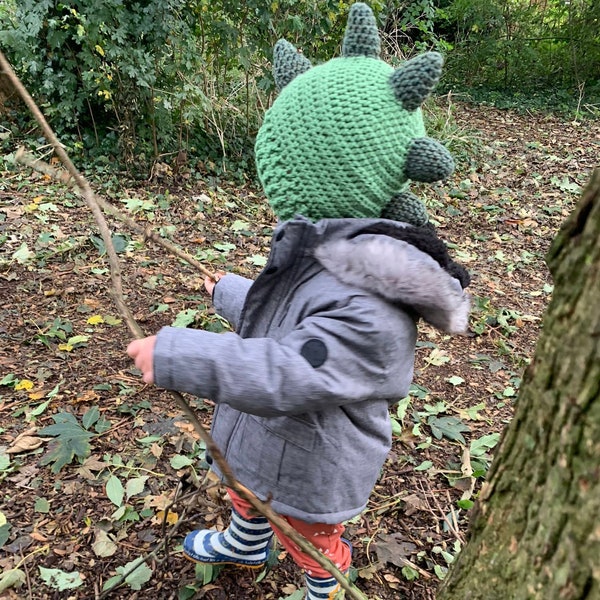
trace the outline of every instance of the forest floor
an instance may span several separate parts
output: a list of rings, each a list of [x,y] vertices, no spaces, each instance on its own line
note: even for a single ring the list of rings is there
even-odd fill
[[[144,385],[124,351],[131,336],[111,299],[108,266],[93,216],[76,193],[45,175],[4,162],[0,165],[0,598],[54,599],[115,598],[274,600],[303,598],[301,574],[280,547],[266,570],[201,568],[183,559],[179,543],[186,532],[197,527],[224,527],[228,511],[222,488],[207,474],[202,445],[169,394]],[[469,334],[451,338],[421,324],[414,383],[409,397],[393,410],[395,444],[365,512],[346,524],[354,549],[352,577],[370,599],[432,600],[447,568],[466,539],[470,507],[487,472],[499,436],[511,417],[524,371],[533,357],[542,316],[554,289],[543,259],[560,225],[571,212],[600,155],[598,125],[460,104],[454,106],[454,137],[469,147],[451,181],[423,190],[433,219],[456,259],[472,272],[472,309]],[[141,224],[169,238],[212,269],[225,269],[254,277],[265,261],[273,218],[259,190],[199,177],[197,169],[119,188],[95,186],[97,191]],[[127,304],[147,334],[172,323],[221,331],[227,327],[211,309],[198,271],[109,218],[119,256]],[[120,585],[103,593],[135,560],[156,552]],[[211,402],[188,398],[207,427],[211,418]]]

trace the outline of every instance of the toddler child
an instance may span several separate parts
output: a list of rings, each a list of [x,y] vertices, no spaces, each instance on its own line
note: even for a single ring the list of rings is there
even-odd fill
[[[425,135],[420,106],[437,82],[443,64],[438,53],[424,53],[395,70],[379,58],[379,37],[373,13],[359,2],[351,8],[341,56],[315,67],[283,39],[274,50],[274,75],[280,94],[267,112],[255,144],[258,174],[279,222],[274,231],[267,265],[254,282],[234,274],[205,282],[217,312],[230,322],[236,332],[221,333],[166,327],[155,336],[131,342],[127,350],[147,382],[212,400],[216,403],[211,433],[240,483],[262,499],[271,499],[271,507],[346,573],[351,563],[351,544],[343,538],[343,522],[363,512],[391,446],[390,406],[406,395],[412,378],[418,318],[448,332],[462,332],[468,325],[467,271],[452,261],[428,220],[424,205],[405,188],[409,179],[429,182],[445,178],[453,169],[453,162],[445,148]],[[280,541],[305,574],[307,600],[334,598],[340,584],[263,517],[254,515],[245,501],[231,492],[232,520],[226,531],[196,530],[187,535],[182,546],[186,556],[201,563],[242,565],[259,568],[266,562],[274,529]]]

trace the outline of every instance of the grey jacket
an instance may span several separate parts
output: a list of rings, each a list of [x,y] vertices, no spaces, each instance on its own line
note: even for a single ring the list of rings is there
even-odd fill
[[[240,482],[263,499],[271,498],[274,511],[310,522],[339,523],[363,511],[391,445],[390,405],[407,395],[413,372],[417,317],[421,316],[443,330],[454,332],[466,329],[470,303],[458,280],[428,254],[401,238],[410,226],[390,221],[361,219],[324,220],[314,224],[300,217],[282,224],[275,230],[269,260],[255,282],[229,274],[214,287],[214,308],[233,325],[237,333],[217,334],[199,330],[164,328],[158,334],[154,357],[155,384],[211,399],[217,403],[211,433]]]

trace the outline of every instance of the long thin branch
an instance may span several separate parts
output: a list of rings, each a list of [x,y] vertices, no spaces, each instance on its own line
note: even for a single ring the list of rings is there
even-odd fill
[[[106,221],[90,185],[72,162],[35,102],[23,85],[0,50],[0,67],[5,72],[41,127],[46,138],[52,145],[56,153],[71,176],[93,214],[104,242],[110,267],[113,300],[126,321],[134,337],[139,338],[144,337],[144,333],[133,317],[125,302],[122,290],[121,273],[118,259]],[[335,566],[333,562],[320,552],[271,508],[269,504],[258,499],[253,493],[238,482],[220,450],[210,435],[204,428],[187,402],[178,392],[172,392],[177,404],[192,424],[222,473],[225,484],[250,503],[253,508],[269,520],[338,581],[343,589],[355,600],[366,600],[365,596],[349,582],[343,573]]]

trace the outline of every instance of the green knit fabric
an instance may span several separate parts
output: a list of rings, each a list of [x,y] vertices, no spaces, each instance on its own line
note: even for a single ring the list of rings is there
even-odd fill
[[[435,181],[448,175],[453,169],[452,159],[443,146],[426,136],[420,105],[437,81],[441,68],[441,57],[435,53],[428,53],[396,70],[378,58],[379,38],[373,14],[366,4],[358,3],[352,6],[343,47],[343,56],[311,68],[308,59],[296,53],[292,44],[281,41],[276,45],[274,71],[280,94],[266,115],[257,136],[255,148],[258,174],[272,208],[280,219],[287,220],[300,214],[314,221],[324,218],[380,217],[393,198],[396,206],[387,213],[397,215],[416,225],[427,221],[427,214],[417,197],[405,192],[410,178],[422,181]]]

